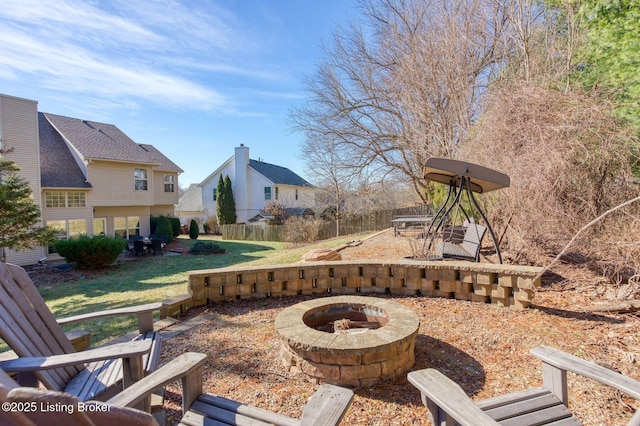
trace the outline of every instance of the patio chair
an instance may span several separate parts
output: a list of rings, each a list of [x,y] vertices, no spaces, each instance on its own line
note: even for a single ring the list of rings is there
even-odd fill
[[[4,426],[107,426],[112,425],[141,426],[159,426],[152,415],[132,408],[123,408],[108,406],[101,402],[94,401],[84,402],[80,410],[80,400],[67,393],[27,387],[19,387],[7,374],[0,370],[0,401],[6,409],[0,410],[0,424]]]
[[[138,239],[140,240],[134,240],[133,243],[135,257],[136,256],[144,255],[147,249],[143,239]]]
[[[468,260],[474,262],[478,262],[480,258],[481,243],[487,229],[485,226],[475,224],[472,222],[467,224],[462,243],[458,244],[453,243],[446,240],[439,244],[438,248],[443,258],[448,258],[464,260]]]
[[[162,256],[164,253],[164,246],[162,242],[159,238],[153,238],[155,239],[151,239],[151,243],[150,248],[153,252],[153,256],[155,256],[159,252]]]
[[[171,383],[181,379],[183,416],[180,424],[217,425],[285,425],[326,426],[339,424],[351,402],[353,397],[353,390],[323,383],[311,397],[303,409],[301,419],[296,419],[222,397],[202,392],[202,379],[206,355],[197,353],[184,353],[106,402],[114,407],[132,407],[147,398],[150,393]]]
[[[63,390],[78,397],[82,401],[98,398],[108,398],[141,377],[145,373],[156,369],[162,344],[161,336],[153,331],[153,312],[160,310],[161,302],[78,315],[56,320],[24,269],[16,265],[0,263],[0,336],[19,358],[0,362],[0,368],[8,372],[16,372],[21,385],[35,386],[38,380],[47,388],[53,390]],[[60,326],[62,325],[111,316],[137,314],[140,335],[131,342],[115,344],[77,353]]]
[[[104,408],[100,410],[96,409],[87,414],[77,412],[78,400],[67,394],[30,388],[16,388],[14,383],[0,371],[0,401],[5,402],[25,403],[42,402],[53,405],[59,403],[65,406],[75,406],[74,416],[65,412],[47,413],[43,414],[39,411],[24,413],[0,412],[0,424],[11,425],[9,415],[25,417],[36,425],[53,425],[68,426],[72,424],[85,425],[105,425],[116,424],[157,426],[156,420],[147,413],[131,408],[144,399],[153,391],[175,381],[181,380],[182,384],[183,417],[180,424],[199,425],[293,425],[326,426],[339,424],[352,400],[353,394],[351,390],[331,385],[321,385],[304,407],[301,419],[295,419],[214,395],[202,393],[202,372],[207,355],[196,353],[184,353],[105,403],[91,401],[85,404]],[[76,417],[80,419],[74,423],[70,422],[71,417]]]
[[[409,381],[422,392],[422,399],[427,408],[433,425],[470,425],[474,426],[491,425],[515,425],[519,426],[552,424],[557,425],[580,425],[581,423],[568,409],[567,371],[598,381],[640,400],[640,382],[606,368],[550,347],[539,347],[531,350],[531,354],[542,360],[543,387],[526,390],[496,397],[474,403],[457,384],[435,369],[427,369],[410,372],[408,376]],[[636,411],[628,425],[640,425],[640,411]]]

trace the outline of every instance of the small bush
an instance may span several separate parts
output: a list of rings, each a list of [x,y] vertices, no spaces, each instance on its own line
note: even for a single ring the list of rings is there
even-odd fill
[[[190,239],[197,239],[199,235],[199,227],[197,223],[193,218],[190,223],[189,231],[189,235]]]
[[[203,228],[204,234],[209,234],[210,230],[210,225],[206,222],[203,223]]]
[[[216,235],[220,235],[221,233],[220,227],[219,227],[217,219],[215,216],[210,216],[212,217],[207,217],[203,225],[204,226],[208,227],[208,229],[209,230],[204,232],[209,233],[211,233]],[[203,228],[206,230],[207,228]]]
[[[210,243],[201,242],[197,242],[189,251],[190,254],[212,254],[225,253],[225,250],[217,245],[209,242]]]
[[[285,221],[285,241],[293,243],[309,243],[317,240],[321,229],[322,229],[323,222],[321,219],[313,218],[291,217]]]
[[[67,262],[75,264],[78,269],[99,269],[113,264],[127,244],[126,240],[119,237],[98,236],[92,237],[84,235],[74,239],[57,241],[54,246],[57,253],[64,257]]]
[[[167,239],[167,243],[170,243],[173,239],[173,230],[172,226],[168,217],[164,216],[158,217],[155,235],[160,238],[161,236],[165,236]]]

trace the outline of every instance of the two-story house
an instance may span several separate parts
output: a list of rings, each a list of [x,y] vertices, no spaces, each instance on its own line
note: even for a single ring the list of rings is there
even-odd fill
[[[249,148],[242,144],[235,148],[235,154],[226,161],[199,184],[190,186],[176,207],[176,212],[182,223],[188,224],[190,220],[194,218],[202,222],[208,217],[216,216],[217,198],[217,187],[220,177],[230,177],[236,207],[237,223],[244,223],[264,209],[267,201],[275,201],[288,208],[312,208],[315,204],[315,189],[311,184],[288,168],[267,163],[249,158]]]
[[[33,191],[34,201],[40,206],[42,222],[58,230],[60,239],[80,234],[95,235],[116,235],[126,238],[132,235],[149,235],[151,215],[172,215],[178,200],[178,175],[183,171],[153,146],[136,143],[114,125],[38,112],[36,101],[0,95],[0,139],[3,147],[14,150],[5,156],[21,168],[20,175],[28,181]],[[23,265],[32,264],[45,257],[49,260],[58,258],[51,247],[41,247],[29,251],[9,252],[7,261]]]

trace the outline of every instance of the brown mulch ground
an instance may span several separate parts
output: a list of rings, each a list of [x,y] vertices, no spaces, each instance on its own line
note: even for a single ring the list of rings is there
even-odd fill
[[[549,345],[596,362],[640,380],[640,334],[640,315],[634,314],[585,313],[584,308],[608,301],[603,296],[616,290],[585,267],[560,264],[543,281],[543,285],[537,292],[532,309],[513,311],[495,306],[455,300],[418,297],[395,297],[391,299],[414,310],[421,319],[420,332],[416,342],[414,369],[436,368],[457,382],[474,400],[541,385],[540,361],[528,354],[530,349],[542,345]],[[227,302],[193,311],[190,316],[205,312],[214,314],[213,320],[165,342],[161,362],[165,363],[185,351],[203,352],[209,356],[204,379],[204,390],[294,417],[300,417],[302,408],[317,386],[301,375],[287,373],[278,359],[280,344],[273,325],[275,317],[283,308],[308,298],[308,296]],[[356,388],[354,400],[343,422],[348,425],[414,425],[429,424],[419,393],[404,377],[374,386]],[[570,407],[586,425],[620,425],[626,423],[639,403],[594,382],[570,375]],[[343,259],[400,259],[413,254],[409,240],[386,232],[340,252]],[[35,267],[31,272],[35,282],[46,285],[56,281],[82,278],[77,272],[53,272]],[[168,387],[166,408],[171,421],[179,417],[179,384]]]
[[[638,361],[640,316],[586,313],[581,309],[602,302],[601,281],[589,271],[561,265],[536,295],[534,308],[523,311],[513,311],[495,306],[455,300],[418,297],[397,297],[391,299],[414,310],[422,321],[416,344],[414,369],[436,368],[457,382],[474,400],[541,385],[540,361],[528,354],[532,347],[548,345],[599,363],[640,380]],[[272,323],[281,309],[306,299],[306,296],[230,302],[207,307],[206,311],[215,315],[215,319],[165,343],[163,361],[167,361],[187,350],[206,353],[209,357],[204,382],[204,390],[294,417],[300,417],[302,408],[317,386],[301,375],[287,373],[278,359],[280,344]],[[419,393],[403,377],[377,386],[356,388],[354,400],[343,422],[349,425],[412,425],[429,424]],[[586,425],[625,425],[638,403],[624,397],[620,393],[590,381],[570,375],[570,407]],[[396,259],[411,255],[410,243],[387,232],[341,251],[342,259]],[[168,390],[169,408],[178,409],[179,391],[176,385]]]

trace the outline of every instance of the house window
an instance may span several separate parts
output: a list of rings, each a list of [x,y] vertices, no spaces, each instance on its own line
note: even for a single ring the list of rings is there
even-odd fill
[[[135,235],[140,235],[140,220],[139,216],[132,216],[128,217],[114,217],[114,232],[116,236],[119,236],[125,239],[128,239]]]
[[[295,200],[298,200],[298,190],[296,187],[295,192]]]
[[[271,200],[271,187],[264,187],[264,192],[265,200]]]
[[[279,196],[279,188],[277,187],[275,187],[275,200],[278,200]]]
[[[148,190],[148,186],[147,169],[139,168],[134,168],[134,186],[135,190],[144,190],[144,191]]]
[[[48,208],[82,207],[86,207],[86,194],[83,192],[75,192],[53,191],[45,191],[45,206]]]
[[[56,230],[56,237],[60,240],[66,240],[87,233],[87,224],[85,219],[71,219],[69,220],[57,220],[47,221],[46,225]],[[54,245],[48,247],[48,253],[50,254],[55,253]]]
[[[94,218],[93,221],[93,235],[106,235],[106,218]]]
[[[217,201],[217,188],[213,188],[212,193],[212,197],[213,201]]]
[[[61,191],[45,192],[45,204],[47,208],[51,208],[66,207],[65,197],[65,193]]]
[[[67,195],[67,207],[86,207],[85,193],[83,192],[68,192]]]
[[[173,193],[175,188],[174,183],[174,175],[165,175],[164,178],[164,191],[169,193]]]

